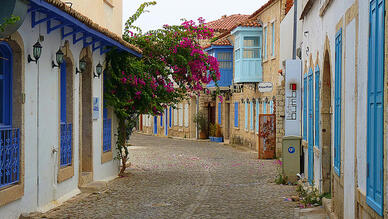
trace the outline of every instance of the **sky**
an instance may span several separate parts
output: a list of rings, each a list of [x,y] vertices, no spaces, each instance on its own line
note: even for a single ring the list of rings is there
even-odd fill
[[[251,14],[262,6],[268,0],[156,0],[158,5],[151,6],[147,9],[149,12],[142,15],[134,24],[139,27],[145,32],[151,30],[160,28],[165,24],[173,25],[176,24],[181,24],[180,18],[185,18],[188,20],[197,20],[197,18],[202,17],[208,22],[215,20],[224,15],[239,14]],[[152,0],[123,0],[123,23],[136,11],[140,4]]]

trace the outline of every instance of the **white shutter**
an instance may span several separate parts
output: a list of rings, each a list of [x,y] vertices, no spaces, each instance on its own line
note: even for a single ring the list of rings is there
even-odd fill
[[[174,126],[177,126],[178,124],[178,113],[176,107],[174,110],[174,116],[173,114],[174,120]]]
[[[179,126],[183,126],[183,105],[181,104],[179,104]]]
[[[189,118],[188,108],[188,104],[186,103],[184,107],[184,121],[185,127],[188,127],[189,125],[189,120],[188,116]]]

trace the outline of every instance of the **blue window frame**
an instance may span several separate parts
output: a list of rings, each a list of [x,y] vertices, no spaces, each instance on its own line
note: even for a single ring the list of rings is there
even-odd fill
[[[310,184],[312,184],[314,179],[314,152],[313,148],[314,140],[314,108],[313,106],[314,102],[313,94],[314,90],[313,81],[313,71],[310,67],[308,77],[308,179]]]
[[[271,56],[274,57],[275,55],[275,22],[273,22],[272,25],[272,43]]]
[[[319,149],[320,140],[319,138],[320,132],[320,110],[320,83],[319,85],[320,77],[320,72],[318,64],[315,69],[315,139],[314,137],[315,143],[315,147],[316,145]]]
[[[172,107],[169,107],[169,126],[171,129],[172,125]]]
[[[385,32],[385,14],[385,0],[370,0],[370,7],[369,21],[370,23],[368,65],[368,87],[367,92],[368,96],[367,117],[367,188],[366,201],[369,206],[376,211],[379,215],[383,216],[384,184],[384,129],[384,58],[385,54],[384,49],[385,44],[384,40]]]
[[[260,108],[260,104],[258,100],[256,102],[256,132],[260,131],[259,130],[259,120]]]
[[[304,75],[303,84],[304,84],[303,91],[303,140],[307,141],[307,74]]]
[[[340,175],[341,158],[341,99],[342,87],[341,83],[342,79],[342,28],[336,33],[335,44],[335,99],[334,132],[334,170],[336,174]]]
[[[273,100],[271,100],[270,103],[270,114],[273,114],[274,112],[273,104]]]
[[[158,117],[156,116],[154,116],[154,134],[156,135],[158,132],[158,122],[157,124]]]
[[[207,54],[212,54],[216,57],[219,64],[220,72],[220,79],[218,82],[218,86],[221,87],[228,87],[232,85],[233,79],[233,47],[231,46],[212,46],[209,48],[204,50],[209,53]],[[215,83],[213,80],[207,84],[207,87],[215,87]]]
[[[160,127],[163,127],[163,115],[161,115],[160,118]]]
[[[221,102],[219,102],[218,105],[218,124],[222,125],[221,124],[222,122],[221,119]]]
[[[267,104],[265,100],[263,103],[263,114],[267,114]]]
[[[66,95],[67,88],[67,81],[66,62],[64,61],[60,66],[60,166],[63,167],[68,166],[72,164],[72,124],[67,122],[67,93]]]
[[[239,103],[237,102],[235,102],[234,105],[234,127],[238,127],[239,126],[238,124],[239,114],[238,116],[239,112],[239,106],[238,108]]]
[[[12,73],[13,55],[11,47],[5,42],[0,42],[0,189],[19,182],[20,176],[20,133],[18,128],[12,128]]]
[[[244,112],[245,120],[245,130],[248,130],[248,103],[246,100],[245,105],[245,114]]]
[[[254,128],[253,123],[254,125],[254,113],[253,106],[253,102],[250,102],[250,130],[253,130]]]

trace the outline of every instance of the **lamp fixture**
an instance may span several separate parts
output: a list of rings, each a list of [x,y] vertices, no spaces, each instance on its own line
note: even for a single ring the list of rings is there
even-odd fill
[[[97,78],[98,77],[99,79],[102,73],[102,69],[103,67],[99,62],[96,67],[96,73],[94,73],[94,78]]]
[[[36,59],[32,59],[30,53],[28,56],[28,63],[32,62],[32,61],[37,63],[37,62],[39,59],[41,55],[42,50],[42,46],[41,45],[38,40],[38,42],[36,42],[33,46],[33,57]]]
[[[241,99],[241,103],[244,103],[246,101],[243,99]]]
[[[54,61],[52,61],[52,68],[57,67],[59,67],[63,62],[64,53],[62,52],[60,48],[59,49],[56,54],[56,60],[57,64],[56,65]]]
[[[81,73],[83,73],[86,69],[87,64],[85,58],[83,57],[79,62],[79,68],[80,69],[76,68],[76,74]]]

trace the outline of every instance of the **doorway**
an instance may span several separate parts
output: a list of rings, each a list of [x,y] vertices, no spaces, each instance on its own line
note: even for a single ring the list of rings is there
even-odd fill
[[[324,58],[323,74],[322,85],[322,93],[321,98],[322,102],[321,107],[321,112],[322,130],[321,128],[322,136],[322,193],[331,193],[331,123],[332,119],[331,106],[331,75],[330,68],[331,70],[330,63],[329,52],[326,50]]]

